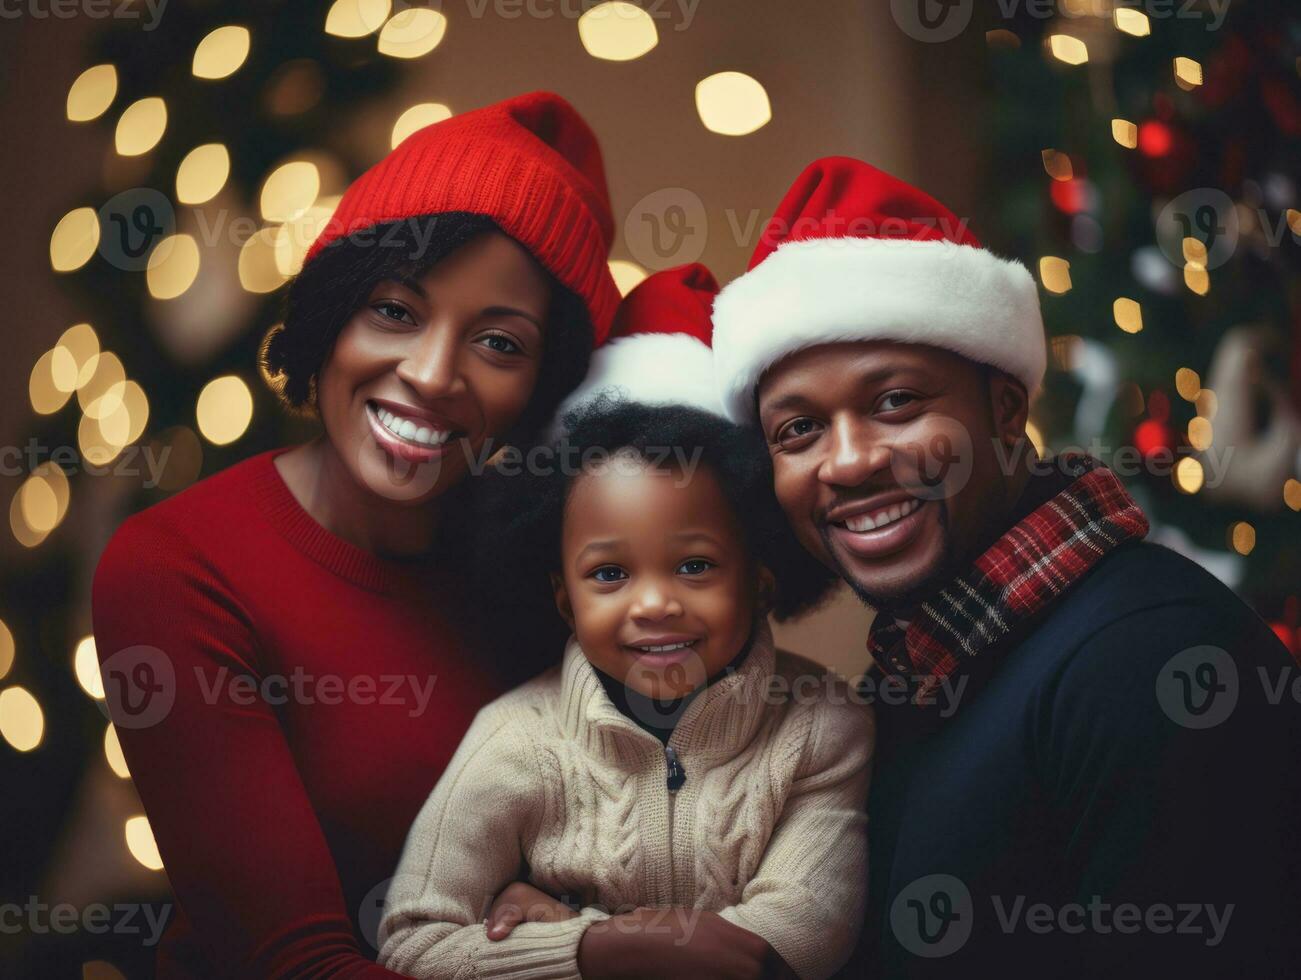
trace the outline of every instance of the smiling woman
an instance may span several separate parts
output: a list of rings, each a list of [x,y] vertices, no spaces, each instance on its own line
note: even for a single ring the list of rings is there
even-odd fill
[[[497,655],[478,638],[482,620],[463,585],[464,539],[472,530],[470,463],[533,431],[583,375],[593,346],[607,333],[618,296],[606,264],[612,229],[600,152],[585,122],[558,96],[539,92],[439,122],[415,133],[350,187],[288,292],[285,322],[263,345],[263,368],[288,406],[317,417],[322,433],[306,445],[266,452],[217,474],[124,522],[99,561],[93,592],[94,630],[109,709],[177,900],[177,912],[159,947],[157,976],[391,976],[362,945],[411,821],[481,705],[537,664]]]

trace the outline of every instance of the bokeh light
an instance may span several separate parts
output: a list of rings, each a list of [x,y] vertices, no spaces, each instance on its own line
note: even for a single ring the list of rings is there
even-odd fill
[[[203,388],[198,397],[196,413],[199,430],[207,440],[217,445],[225,445],[235,441],[245,432],[251,420],[253,404],[251,391],[243,379],[236,375],[225,375],[212,380]]]
[[[581,43],[588,54],[596,58],[613,61],[628,61],[643,56],[658,44],[658,33],[654,21],[648,13],[636,5],[620,0],[612,0],[588,9],[578,20],[578,29]]]
[[[759,81],[741,72],[725,71],[704,78],[696,85],[695,98],[697,111],[704,126],[712,132],[732,136],[747,135],[765,126],[772,118],[771,105],[766,91]]]

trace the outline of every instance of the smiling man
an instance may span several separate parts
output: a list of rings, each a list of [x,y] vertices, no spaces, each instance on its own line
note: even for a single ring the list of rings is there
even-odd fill
[[[1300,863],[1295,825],[1300,816],[1301,708],[1288,693],[1295,666],[1269,628],[1220,583],[1175,553],[1143,541],[1148,520],[1114,475],[1097,460],[1074,454],[1041,461],[1025,437],[1028,409],[1045,373],[1045,343],[1036,284],[1022,265],[992,255],[953,213],[922,192],[860,161],[828,157],[801,174],[766,227],[748,271],[724,289],[715,303],[714,351],[721,396],[731,417],[759,425],[772,455],[776,493],[801,542],[878,612],[867,643],[875,662],[862,687],[878,705],[878,760],[870,807],[870,915],[858,973],[867,976],[1146,976],[1159,969],[1183,976],[1284,975],[1297,960]]]

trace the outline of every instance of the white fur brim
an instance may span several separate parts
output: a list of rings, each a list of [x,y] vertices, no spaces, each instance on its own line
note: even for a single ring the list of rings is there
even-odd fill
[[[690,335],[679,333],[644,333],[620,337],[595,350],[586,377],[561,405],[549,430],[550,437],[554,440],[563,432],[563,420],[568,414],[603,397],[614,403],[633,402],[653,406],[682,405],[726,418],[716,387],[712,352],[707,345]]]
[[[939,347],[1004,370],[1024,383],[1032,397],[1040,386],[1046,366],[1046,347],[1037,286],[1029,271],[1017,261],[1001,259],[986,250],[945,241],[841,238],[788,242],[720,291],[713,306],[713,353],[719,396],[732,421],[754,421],[754,390],[766,370],[785,357],[800,350],[829,343],[884,339]]]

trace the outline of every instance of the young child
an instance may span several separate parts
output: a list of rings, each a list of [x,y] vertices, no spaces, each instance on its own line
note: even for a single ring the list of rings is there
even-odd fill
[[[713,393],[708,313],[716,285],[701,265],[656,274],[628,296],[616,328],[622,335],[597,355],[588,378],[567,404],[555,473],[497,478],[514,508],[506,525],[520,562],[540,553],[549,564],[555,603],[572,630],[562,663],[482,709],[411,830],[381,919],[379,963],[416,977],[733,975],[749,964],[806,977],[828,977],[850,957],[864,913],[866,802],[874,732],[871,709],[851,698],[845,685],[812,663],[774,649],[766,614],[809,605],[828,581],[791,537],[772,495],[767,451],[754,434],[723,421]],[[502,889],[519,879],[579,907],[546,921],[524,921],[502,939],[488,938],[483,916]]]

